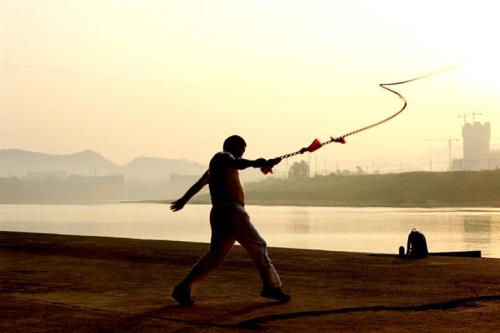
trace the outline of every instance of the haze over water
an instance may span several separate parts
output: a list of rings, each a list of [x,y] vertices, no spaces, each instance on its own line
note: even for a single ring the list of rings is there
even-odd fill
[[[500,209],[466,209],[446,208],[432,209],[376,208],[319,207],[273,206],[246,206],[252,221],[271,247],[283,247],[358,252],[381,253],[396,253],[400,245],[406,246],[407,236],[413,227],[425,233],[430,252],[477,250],[481,250],[483,257],[491,257],[500,258]],[[0,230],[82,235],[189,241],[209,243],[210,237],[210,229],[208,219],[210,205],[188,205],[181,212],[170,213],[168,205],[154,204],[99,204],[97,205],[0,205]]]

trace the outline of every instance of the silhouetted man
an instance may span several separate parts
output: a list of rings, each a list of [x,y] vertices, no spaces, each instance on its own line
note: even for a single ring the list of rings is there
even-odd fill
[[[209,168],[203,175],[182,197],[171,204],[171,211],[177,211],[182,209],[189,199],[202,189],[205,185],[209,184],[212,206],[210,215],[211,233],[211,244],[208,252],[202,256],[185,278],[174,288],[172,295],[180,304],[192,304],[191,291],[193,284],[202,280],[211,271],[220,265],[232,248],[236,240],[247,251],[259,273],[263,283],[262,297],[274,299],[283,302],[288,302],[291,298],[281,290],[281,281],[268,255],[267,245],[250,221],[249,217],[244,208],[244,195],[238,171],[250,167],[270,169],[280,162],[280,158],[269,160],[261,158],[254,160],[248,160],[241,158],[246,148],[246,142],[240,136],[234,135],[224,140],[223,151],[215,154],[210,161]]]

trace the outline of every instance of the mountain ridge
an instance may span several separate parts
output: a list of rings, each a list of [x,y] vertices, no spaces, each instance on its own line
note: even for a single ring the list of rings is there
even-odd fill
[[[106,158],[101,154],[93,150],[88,149],[78,152],[66,154],[54,154],[18,149],[0,149],[0,177],[21,177],[30,174],[56,171],[60,171],[70,174],[93,175],[107,175],[120,173],[133,178],[142,178],[146,179],[151,178],[167,178],[171,173],[192,174],[199,174],[202,166],[196,162],[185,159],[165,158],[149,156],[140,156],[133,159],[127,163],[119,165]]]

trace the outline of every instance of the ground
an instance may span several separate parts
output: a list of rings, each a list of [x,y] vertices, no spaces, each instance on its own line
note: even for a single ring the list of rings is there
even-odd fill
[[[284,282],[284,289],[294,297],[289,304],[281,304],[260,298],[260,282],[257,273],[243,250],[237,246],[221,267],[210,275],[192,294],[196,304],[186,307],[178,306],[170,297],[172,287],[187,273],[191,266],[207,248],[207,244],[180,242],[0,232],[0,332],[190,332],[318,332],[366,332],[370,331],[391,332],[409,331],[414,332],[500,332],[500,259],[491,259],[432,257],[416,260],[356,253],[270,248],[270,254]]]

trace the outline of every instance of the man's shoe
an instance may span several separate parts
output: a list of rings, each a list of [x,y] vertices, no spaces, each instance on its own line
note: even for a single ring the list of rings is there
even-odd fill
[[[260,295],[265,298],[273,299],[283,303],[287,303],[291,300],[291,296],[283,292],[281,288],[277,287],[273,287],[275,288],[263,288]]]
[[[190,305],[194,303],[192,299],[191,298],[191,289],[182,286],[176,285],[178,286],[175,286],[172,293],[172,297],[181,305]]]

